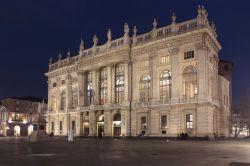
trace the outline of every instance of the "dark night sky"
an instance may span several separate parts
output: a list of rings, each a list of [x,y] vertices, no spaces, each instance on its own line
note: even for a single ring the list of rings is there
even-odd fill
[[[249,43],[250,35],[250,1],[246,0],[141,0],[106,0],[45,0],[41,1],[27,0],[22,1],[18,0],[7,0],[0,3],[0,55],[1,59],[0,70],[1,77],[0,88],[0,98],[11,96],[26,96],[47,97],[47,79],[44,75],[48,68],[49,56],[56,60],[60,51],[66,58],[66,53],[69,48],[74,56],[78,51],[80,39],[82,36],[85,42],[85,47],[90,47],[92,44],[92,38],[95,33],[99,38],[99,44],[106,42],[106,32],[109,27],[112,31],[112,39],[117,38],[123,35],[123,26],[125,21],[127,21],[131,30],[134,25],[138,26],[138,34],[152,30],[152,19],[156,17],[159,26],[169,25],[171,21],[170,17],[174,11],[177,16],[177,22],[179,22],[196,17],[198,4],[204,4],[209,14],[209,20],[215,22],[218,34],[218,39],[223,47],[219,58],[234,61],[233,83],[234,105],[238,102],[240,96],[250,84],[250,76],[248,72],[250,71],[250,47]]]

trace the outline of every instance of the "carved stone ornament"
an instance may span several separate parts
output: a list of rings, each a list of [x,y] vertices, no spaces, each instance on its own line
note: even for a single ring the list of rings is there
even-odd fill
[[[176,46],[175,48],[173,48],[169,49],[169,54],[172,55],[177,55],[179,50]]]

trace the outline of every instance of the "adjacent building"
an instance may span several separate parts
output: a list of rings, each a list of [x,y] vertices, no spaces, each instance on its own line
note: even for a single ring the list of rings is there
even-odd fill
[[[61,136],[65,136],[71,129],[76,136],[96,137],[101,136],[113,137],[142,135],[152,137],[175,137],[182,132],[194,137],[213,137],[215,133],[221,136],[228,137],[230,133],[230,121],[232,97],[231,88],[231,79],[219,72],[219,53],[221,46],[217,40],[215,25],[210,23],[207,18],[208,14],[204,7],[199,6],[197,17],[188,21],[177,23],[175,14],[172,15],[172,24],[158,28],[156,19],[153,20],[152,30],[144,34],[138,34],[135,25],[130,36],[130,28],[126,22],[124,26],[124,35],[120,38],[113,40],[111,30],[107,31],[107,43],[98,46],[98,36],[93,36],[93,46],[85,50],[83,40],[81,40],[79,54],[72,56],[69,51],[66,59],[62,59],[61,53],[56,61],[50,59],[49,70],[46,74],[48,78],[48,110],[46,117],[48,123],[46,132]]]
[[[12,97],[8,98],[2,99],[1,104],[2,102],[2,107],[5,110],[0,112],[4,114],[4,118],[1,122],[2,126],[3,136],[28,136],[33,130],[32,121],[34,117],[38,111],[38,109],[41,110],[46,109],[48,108],[43,108],[47,106],[46,105],[42,99],[31,97]]]

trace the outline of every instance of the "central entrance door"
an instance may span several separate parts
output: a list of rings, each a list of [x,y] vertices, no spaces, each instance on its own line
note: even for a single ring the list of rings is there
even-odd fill
[[[116,113],[114,116],[113,121],[113,137],[120,137],[121,135],[121,114],[120,113]]]
[[[98,138],[102,138],[104,135],[104,114],[100,114],[97,118],[97,136]]]
[[[97,133],[98,131],[97,136],[98,134],[98,138],[102,138],[104,133],[104,122],[98,122],[97,126],[98,128]]]

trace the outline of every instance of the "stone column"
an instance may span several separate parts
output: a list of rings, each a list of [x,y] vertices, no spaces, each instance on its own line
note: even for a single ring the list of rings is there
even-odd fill
[[[78,100],[78,105],[79,107],[83,107],[85,103],[85,98],[86,90],[84,89],[86,89],[85,85],[86,87],[86,82],[85,78],[86,79],[85,75],[87,75],[83,72],[78,72],[78,97],[79,95]]]
[[[111,103],[115,103],[115,91],[116,93],[115,87],[116,81],[115,78],[116,80],[115,76],[116,78],[115,73],[115,69],[116,69],[114,64],[111,68]]]
[[[129,114],[127,110],[122,110],[121,113],[121,135],[128,136],[129,136],[129,131],[130,133],[129,128],[129,120],[128,122],[129,116],[128,118]]]
[[[59,86],[60,88],[60,78],[57,78],[57,91],[56,89],[57,93],[56,91],[57,99],[57,111],[56,111],[58,114],[59,110],[61,110],[61,94]]]
[[[178,52],[179,52],[177,47],[175,48],[173,48],[169,50],[170,55],[171,59],[171,65],[172,63],[171,68],[172,66],[171,71],[172,77],[171,79],[173,80],[171,80],[173,84],[171,86],[172,91],[171,92],[171,103],[178,103],[179,101],[180,96],[181,98],[180,93],[180,86],[181,82],[180,84],[181,78],[180,80],[181,74],[179,71],[179,62],[180,64],[179,59]]]
[[[80,122],[79,127],[80,131],[79,132],[79,136],[83,136],[83,112],[81,112],[80,115],[79,124]]]
[[[129,94],[128,96],[129,92],[129,87],[128,89],[129,85],[129,76],[128,72],[129,68],[128,67],[128,63],[125,63],[124,66],[124,103],[128,104],[129,102],[129,97],[128,99]]]
[[[50,80],[47,81],[48,85],[48,107],[47,105],[48,109],[48,110],[52,110],[51,105],[52,104],[51,97],[52,93],[51,95],[52,85],[52,84]]]
[[[93,99],[94,97],[93,104],[99,104],[99,95],[100,97],[99,92],[100,77],[100,69],[97,69],[93,70],[93,76],[92,74],[93,80],[94,94]]]
[[[67,110],[71,108],[72,108],[72,84],[71,75],[68,75],[66,81],[66,108]]]
[[[107,92],[108,90],[107,95],[108,99],[108,103],[109,105],[112,101],[112,70],[111,72],[112,68],[111,65],[108,65],[107,68]]]
[[[112,118],[111,110],[105,110],[104,115],[104,132],[105,136],[110,137],[112,136],[112,121],[113,123]]]
[[[97,122],[96,121],[95,112],[91,111],[90,113],[89,111],[89,136],[92,137],[96,136]]]
[[[153,51],[152,49],[149,59],[150,75],[151,80],[149,81],[151,81],[151,85],[150,89],[151,93],[151,103],[155,103],[158,97],[158,87],[159,83],[158,85],[157,74],[157,68],[155,67],[156,65],[157,57],[156,59],[157,54],[155,48]]]

